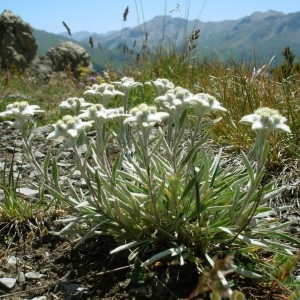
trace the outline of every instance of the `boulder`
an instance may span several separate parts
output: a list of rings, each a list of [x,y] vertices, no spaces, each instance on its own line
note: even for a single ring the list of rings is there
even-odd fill
[[[70,68],[70,69],[75,75],[77,72],[77,67],[86,67],[92,70],[92,65],[90,61],[90,57],[84,48],[77,44],[68,40],[67,42],[64,42],[53,48],[50,48],[45,56],[49,57],[52,62],[52,67],[53,71],[57,72],[61,71],[65,71],[66,68]]]
[[[37,50],[37,46],[33,31],[29,24],[25,22],[18,16],[9,10],[4,10],[0,17],[0,48],[1,66],[3,69],[7,69],[21,71],[27,68],[30,63],[36,55]]]

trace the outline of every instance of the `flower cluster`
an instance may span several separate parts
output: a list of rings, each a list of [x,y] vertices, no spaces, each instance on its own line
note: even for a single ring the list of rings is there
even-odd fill
[[[33,116],[37,113],[44,113],[44,109],[42,111],[38,105],[31,105],[26,101],[21,101],[19,102],[15,102],[7,105],[6,107],[6,111],[0,113],[0,117],[6,117],[11,118],[16,120],[14,122],[10,122],[10,124],[17,128],[21,128],[28,120],[29,117]]]
[[[148,85],[151,85],[155,87],[156,89],[157,96],[159,96],[164,95],[167,91],[175,88],[175,86],[172,82],[167,79],[163,78],[159,78],[154,81],[149,81],[144,84]]]
[[[190,99],[193,94],[188,90],[181,87],[176,87],[173,89],[171,89],[167,91],[164,95],[158,96],[155,100],[156,103],[164,109],[168,111],[171,115],[180,115],[184,109],[188,107],[190,103]]]
[[[91,128],[93,121],[91,121],[83,122],[79,117],[75,117],[70,115],[65,115],[62,119],[57,121],[53,126],[54,127],[54,131],[49,134],[47,138],[47,139],[56,138],[61,136],[66,137],[68,141],[72,143],[76,141],[76,139],[82,131],[83,131],[87,128]]]
[[[243,117],[240,121],[240,123],[245,124],[252,124],[252,130],[257,131],[264,131],[268,132],[275,131],[280,131],[290,133],[291,131],[288,125],[284,124],[287,120],[285,117],[281,116],[278,110],[267,108],[269,107],[263,107],[258,109],[252,114],[247,115]]]
[[[203,115],[210,112],[214,111],[218,111],[218,110],[227,112],[225,111],[228,111],[223,107],[220,104],[212,95],[204,93],[199,93],[190,97],[190,104],[194,109],[197,115]]]
[[[102,124],[103,124],[108,121],[114,119],[120,119],[126,117],[130,115],[124,113],[124,111],[123,107],[119,108],[111,108],[107,109],[101,104],[96,104],[91,106],[85,110],[82,110],[82,113],[77,117],[84,119],[88,119],[93,121],[96,128],[101,128]]]
[[[75,112],[81,109],[81,108],[85,108],[91,106],[92,104],[93,103],[86,102],[85,99],[80,97],[81,98],[75,97],[71,97],[61,102],[59,106],[60,107],[64,109],[68,109],[74,112]]]
[[[124,124],[129,123],[144,127],[152,127],[157,123],[162,122],[162,120],[167,118],[170,115],[166,112],[158,112],[156,107],[154,106],[150,106],[146,104],[141,104],[136,107],[135,107],[130,110],[131,116],[127,117],[124,121]]]
[[[142,83],[135,81],[133,78],[129,77],[124,77],[119,81],[112,82],[119,90],[125,94],[128,93],[134,88],[138,86],[142,86]]]
[[[116,90],[114,84],[102,83],[100,84],[94,84],[90,87],[83,93],[86,95],[97,96],[98,99],[101,104],[105,105],[109,102],[108,101],[117,96],[124,96],[124,93],[119,91],[120,90]]]

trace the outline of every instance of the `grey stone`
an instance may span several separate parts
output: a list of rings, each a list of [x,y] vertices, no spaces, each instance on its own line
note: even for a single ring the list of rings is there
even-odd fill
[[[32,189],[24,187],[20,187],[22,188],[18,188],[17,191],[19,193],[25,196],[30,197],[37,197],[39,195],[39,191],[37,190]]]
[[[42,278],[44,275],[38,272],[29,272],[25,273],[25,278],[30,280],[34,280]]]
[[[35,151],[34,153],[34,157],[37,159],[40,159],[45,157],[45,153],[44,155],[43,153],[39,151]]]
[[[79,299],[77,300],[82,299],[82,295],[88,291],[87,287],[81,284],[71,283],[63,283],[59,285],[57,290],[63,293],[65,297],[65,299],[73,299],[71,300]]]
[[[80,171],[79,170],[75,170],[72,174],[71,178],[75,180],[80,180],[82,177],[82,175]]]
[[[37,47],[36,41],[31,27],[28,23],[24,22],[21,18],[9,10],[4,10],[0,17],[0,49],[1,65],[3,69],[13,69],[19,71],[25,70],[36,55]]]
[[[18,259],[16,258],[18,257],[11,255],[13,256],[9,256],[7,262],[7,263],[11,265],[15,265],[16,264]]]
[[[18,283],[21,283],[26,281],[26,280],[24,272],[20,271],[22,272],[19,272],[16,279]]]
[[[4,278],[0,278],[0,285],[1,285],[6,288],[10,289],[13,288],[16,282],[16,279],[14,278],[2,277]]]
[[[66,68],[70,68],[74,75],[78,75],[78,71],[77,69],[79,66],[88,68],[92,70],[92,65],[90,61],[90,57],[84,48],[77,44],[71,41],[67,41],[62,43],[55,47],[49,49],[46,55],[51,60],[52,64],[52,70],[57,72],[61,71],[65,71]]]

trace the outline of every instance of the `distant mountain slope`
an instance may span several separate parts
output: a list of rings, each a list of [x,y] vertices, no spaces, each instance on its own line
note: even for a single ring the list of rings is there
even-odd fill
[[[125,28],[121,31],[114,31],[103,34],[92,33],[84,31],[72,33],[72,38],[85,47],[90,53],[92,49],[88,43],[91,36],[96,47],[101,43],[102,54],[98,55],[99,49],[94,49],[92,53],[97,60],[102,60],[102,65],[105,59],[113,63],[112,59],[122,60],[122,54],[124,47],[139,52],[143,45],[147,45],[148,49],[153,50],[159,45],[163,45],[167,46],[171,44],[180,47],[194,30],[200,29],[200,38],[196,41],[197,45],[195,54],[198,54],[203,57],[215,58],[227,60],[231,57],[237,60],[242,59],[247,60],[256,57],[259,61],[266,62],[275,54],[278,62],[282,60],[281,52],[283,51],[284,47],[289,46],[296,56],[300,57],[300,11],[295,13],[285,14],[280,12],[270,10],[265,12],[256,12],[249,16],[236,20],[226,20],[218,22],[203,22],[195,20],[188,21],[181,18],[174,18],[170,16],[157,16],[150,20],[138,26],[130,28]],[[36,31],[36,35],[39,46],[39,51],[43,52],[46,48],[52,44],[52,46],[62,39],[67,38],[66,34],[45,36],[46,32]]]
[[[80,41],[87,42],[91,35],[96,43],[100,43],[105,47],[109,49],[113,49],[119,46],[119,44],[125,44],[131,49],[135,43],[135,49],[139,50],[145,42],[147,34],[147,45],[150,49],[154,49],[158,44],[171,42],[180,45],[196,28],[201,30],[200,37],[197,42],[198,53],[205,56],[213,54],[227,59],[229,54],[233,55],[236,59],[247,59],[252,58],[255,52],[256,57],[263,59],[270,59],[275,53],[279,60],[284,46],[289,46],[296,55],[300,57],[300,12],[287,14],[280,12],[271,10],[264,12],[256,12],[249,16],[236,20],[228,20],[217,22],[199,22],[195,20],[188,21],[181,18],[173,18],[170,16],[158,16],[143,24],[132,28],[126,28],[122,31],[115,31],[104,34],[80,34]],[[74,34],[75,40],[78,36]]]
[[[66,41],[73,40],[65,36],[49,33],[45,31],[36,29],[34,29],[34,35],[36,39],[36,41],[38,45],[38,53],[39,55],[43,55],[52,47],[54,47],[63,42]],[[75,42],[78,43],[78,41]]]

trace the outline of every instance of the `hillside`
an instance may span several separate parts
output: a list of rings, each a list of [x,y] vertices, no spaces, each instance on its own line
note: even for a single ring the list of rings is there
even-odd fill
[[[247,61],[255,56],[257,60],[263,62],[268,61],[275,53],[278,64],[282,59],[281,53],[285,46],[289,46],[298,58],[300,55],[300,12],[287,14],[280,12],[270,10],[265,12],[256,12],[249,16],[236,20],[226,20],[218,22],[203,22],[195,20],[188,21],[181,18],[174,18],[170,16],[157,16],[139,26],[129,28],[125,28],[121,31],[114,31],[102,34],[86,32],[76,32],[72,34],[73,40],[84,46],[93,57],[97,65],[114,64],[124,60],[124,55],[123,51],[124,47],[138,53],[144,44],[151,52],[159,45],[169,46],[174,44],[179,50],[183,43],[194,30],[200,29],[200,38],[196,41],[197,45],[195,55],[206,58],[219,59],[226,61],[232,57],[236,60],[243,60]],[[39,53],[45,52],[51,45],[55,45],[68,36],[64,33],[60,36],[36,30],[36,35],[39,46]],[[96,48],[91,49],[89,42],[91,36]],[[97,46],[101,45],[101,51]]]

